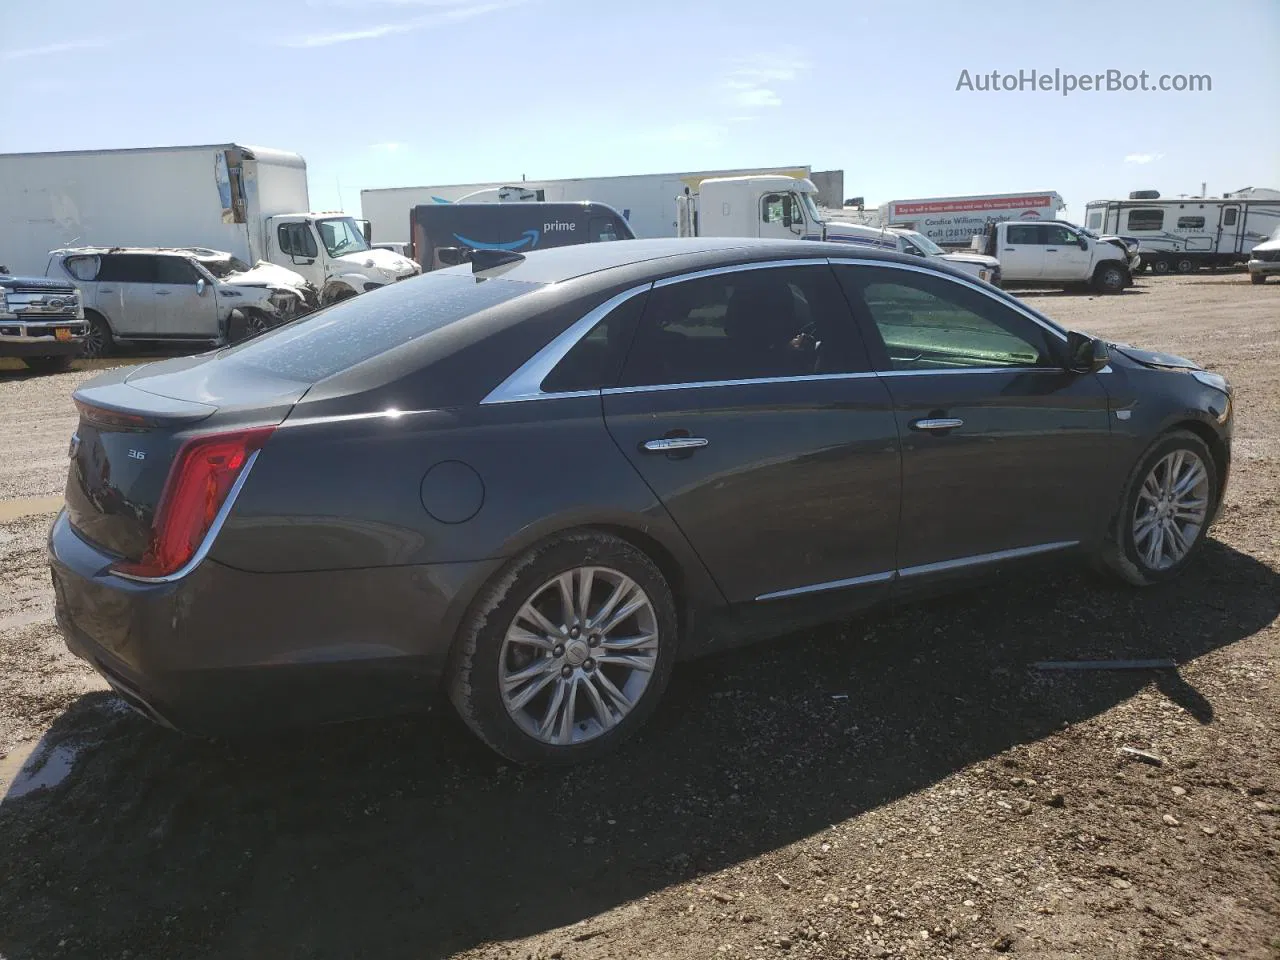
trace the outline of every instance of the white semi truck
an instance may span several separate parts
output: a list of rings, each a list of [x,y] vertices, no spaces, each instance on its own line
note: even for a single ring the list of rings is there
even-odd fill
[[[828,219],[815,200],[816,187],[809,179],[786,176],[741,176],[703,180],[698,194],[686,193],[677,199],[678,235],[684,237],[753,237],[829,241],[864,247],[884,248],[926,257],[936,256],[984,281],[997,282],[1000,275],[1000,263],[995,257],[971,253],[946,253],[921,235],[903,231],[881,229]]]
[[[305,160],[292,152],[233,144],[199,146],[0,155],[0,261],[19,273],[44,275],[51,250],[72,247],[197,247],[226,251],[251,265],[263,260],[300,273],[317,290],[321,303],[331,303],[420,273],[416,263],[391,251],[371,248],[360,222],[341,212],[310,212]]]

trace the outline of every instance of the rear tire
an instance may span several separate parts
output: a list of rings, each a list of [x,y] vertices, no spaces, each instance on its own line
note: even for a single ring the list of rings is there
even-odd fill
[[[74,358],[69,355],[34,357],[23,358],[24,365],[33,372],[43,374],[69,371]]]
[[[83,349],[83,356],[90,359],[101,358],[109,355],[114,351],[115,342],[109,325],[104,317],[94,311],[85,311],[85,318],[87,326]]]
[[[1185,257],[1177,259],[1175,266],[1177,273],[1189,273],[1197,271],[1197,263],[1190,258]]]
[[[1218,469],[1207,444],[1196,434],[1186,430],[1175,430],[1158,438],[1136,463],[1123,489],[1117,514],[1096,559],[1100,568],[1134,586],[1148,586],[1173,579],[1181,573],[1203,547],[1219,492]],[[1157,516],[1163,479],[1174,464],[1172,484],[1175,495],[1181,483],[1189,482],[1196,462],[1203,471],[1203,481],[1189,487],[1180,498],[1173,496],[1169,515],[1178,527],[1177,537],[1160,530],[1144,536],[1143,531],[1162,524]],[[1197,525],[1182,519],[1183,507],[1203,500],[1203,517]],[[1157,533],[1160,538],[1160,546],[1153,550]],[[1170,536],[1168,548],[1164,544],[1164,536]]]
[[[1170,272],[1172,265],[1169,260],[1162,258],[1152,262],[1152,268],[1155,274],[1166,274]]]
[[[647,555],[626,541],[601,532],[585,531],[562,536],[533,547],[507,566],[482,590],[459,631],[449,670],[449,695],[465,723],[482,740],[505,758],[521,764],[565,765],[594,759],[616,748],[642,726],[656,707],[670,677],[676,654],[678,626],[673,593],[659,569]],[[637,611],[610,625],[610,618],[634,605]],[[614,647],[631,640],[622,654]],[[585,582],[587,599],[578,602]]]

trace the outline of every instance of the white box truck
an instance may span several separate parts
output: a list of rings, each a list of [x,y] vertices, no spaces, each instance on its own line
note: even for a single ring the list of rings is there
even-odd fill
[[[324,304],[418,274],[417,264],[388,250],[372,249],[358,221],[340,212],[310,213],[305,160],[296,153],[236,144],[0,155],[0,261],[19,273],[44,275],[51,250],[72,247],[197,247],[228,252],[251,265],[263,260],[301,273],[317,290]]]
[[[1033,193],[1019,193],[928,198],[892,201],[880,207],[881,221],[884,225],[916,230],[943,247],[969,247],[973,236],[984,234],[989,224],[1009,220],[1054,220],[1065,206],[1060,195],[1052,190]]]
[[[999,282],[1001,264],[995,257],[969,253],[946,253],[921,234],[831,220],[815,202],[816,187],[809,179],[784,176],[744,176],[703,180],[698,193],[685,193],[677,198],[678,235],[682,237],[754,237],[839,242],[854,246],[889,249],[914,255],[944,259],[954,267],[987,282]]]
[[[366,189],[361,191],[361,210],[372,226],[372,239],[376,242],[401,242],[410,240],[409,214],[414,207],[431,203],[536,201],[549,202],[594,202],[606,204],[621,213],[639,239],[678,236],[675,200],[686,188],[696,192],[705,179],[744,175],[781,174],[802,178],[810,177],[810,167],[798,165],[793,167],[764,168],[588,178],[481,183],[395,188]]]

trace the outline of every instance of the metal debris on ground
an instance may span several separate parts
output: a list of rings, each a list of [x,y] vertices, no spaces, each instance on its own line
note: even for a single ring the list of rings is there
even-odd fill
[[[1177,664],[1171,659],[1150,659],[1142,660],[1133,659],[1129,660],[1060,661],[1044,661],[1035,663],[1034,668],[1041,670],[1143,670],[1176,669]]]
[[[1161,766],[1166,762],[1163,758],[1155,754],[1135,748],[1126,746],[1119,749],[1121,753],[1138,760],[1157,766]]]

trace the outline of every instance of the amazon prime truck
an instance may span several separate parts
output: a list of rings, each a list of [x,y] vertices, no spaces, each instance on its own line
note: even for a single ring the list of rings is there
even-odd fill
[[[410,212],[411,254],[424,272],[461,262],[471,250],[493,250],[524,253],[539,249],[584,243],[633,239],[635,235],[626,220],[613,207],[597,202],[517,202],[424,204],[413,207]]]
[[[322,303],[334,302],[420,273],[415,263],[391,251],[372,249],[360,222],[340,212],[310,213],[306,164],[299,154],[235,144],[0,155],[0,260],[18,273],[44,275],[53,250],[71,247],[196,247],[225,251],[252,266],[263,260],[300,273],[316,290]]]

